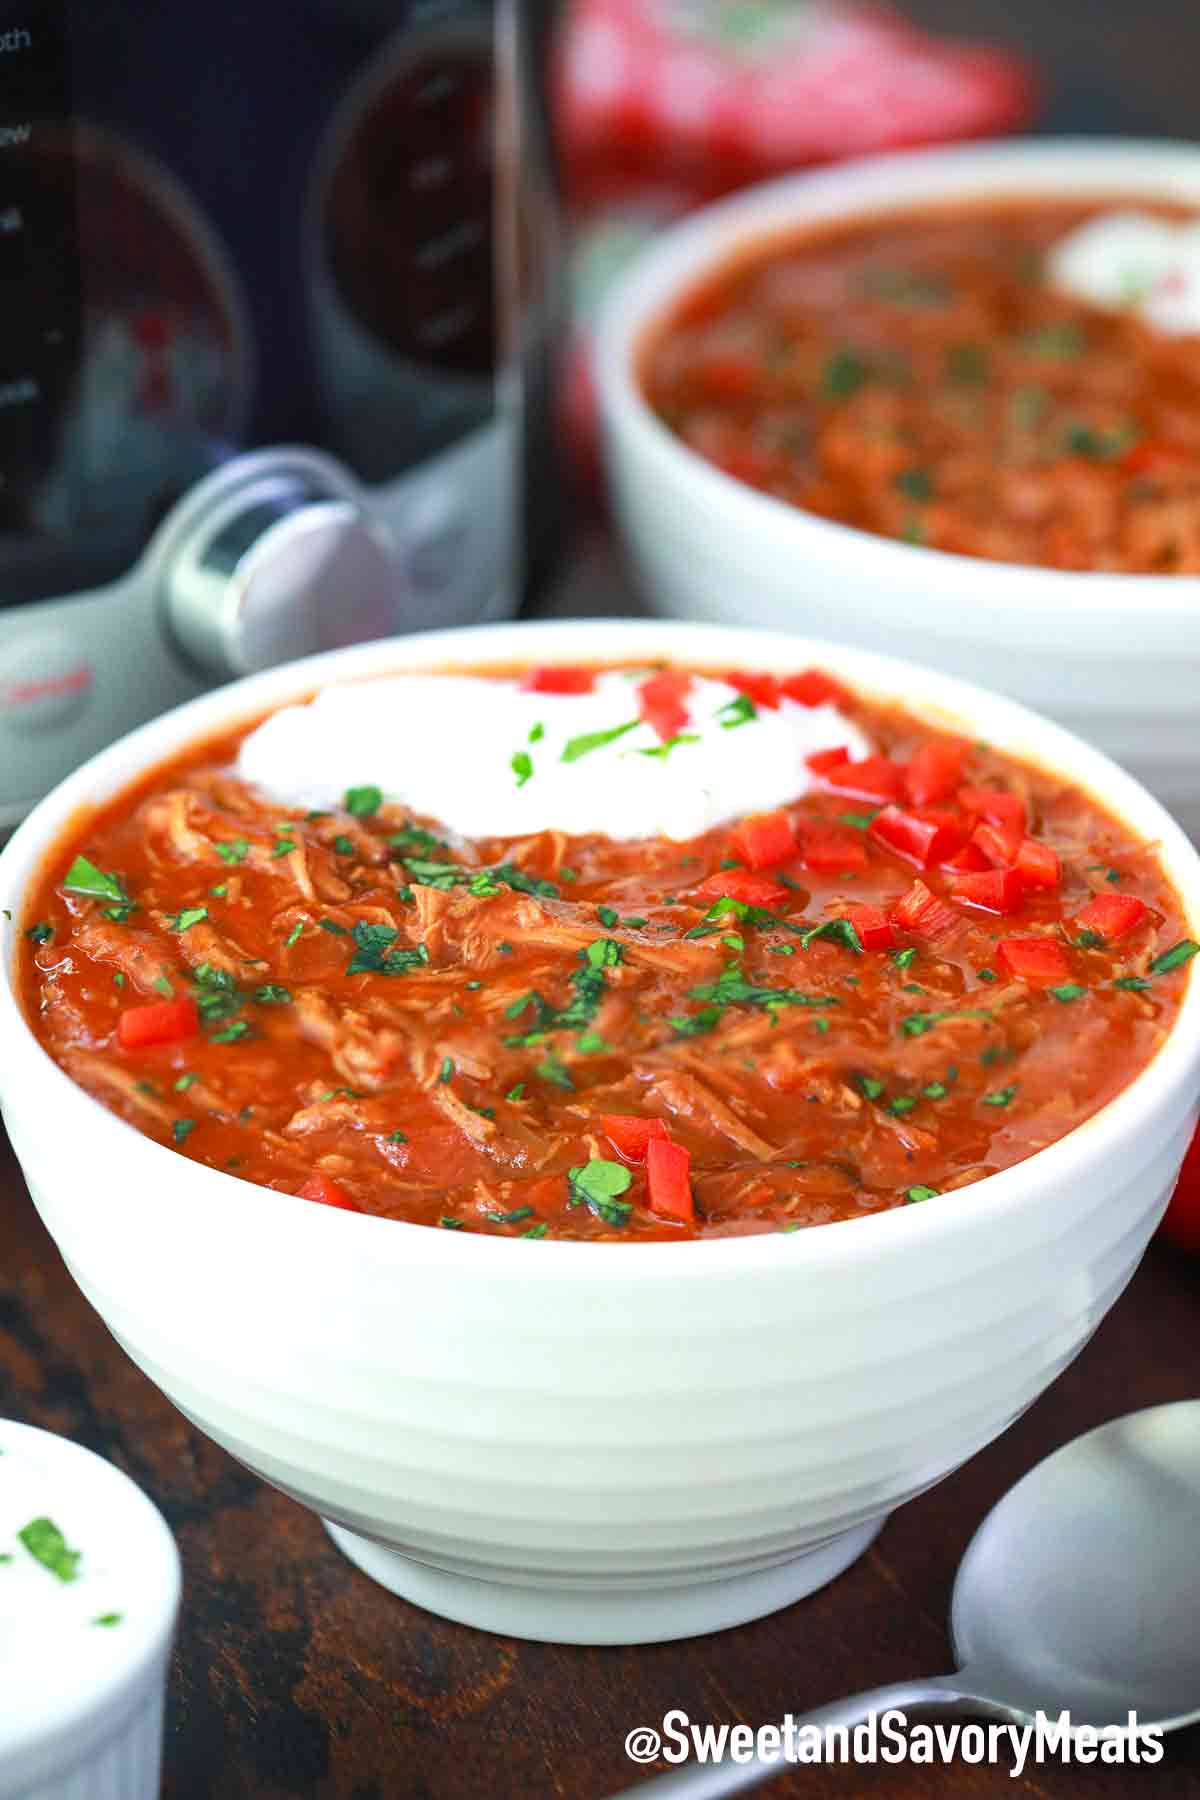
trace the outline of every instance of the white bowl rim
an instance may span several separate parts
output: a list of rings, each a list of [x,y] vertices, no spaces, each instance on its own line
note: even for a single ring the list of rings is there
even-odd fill
[[[163,1191],[172,1172],[179,1205],[204,1191],[206,1223],[235,1235],[246,1204],[246,1181],[188,1158],[140,1133],[77,1085],[43,1048],[25,1017],[14,984],[29,883],[82,817],[191,745],[237,728],[332,681],[368,678],[406,670],[663,658],[702,666],[825,667],[869,695],[896,697],[937,730],[955,719],[983,722],[991,740],[1095,793],[1115,816],[1143,814],[1149,827],[1130,826],[1143,840],[1157,844],[1192,933],[1200,936],[1200,854],[1158,801],[1102,753],[1014,701],[898,659],[783,632],[663,620],[589,620],[499,623],[439,630],[323,653],[220,687],[139,727],[85,762],[36,806],[0,854],[0,1098],[7,1098],[7,1064],[20,1057],[23,1081],[36,1080],[64,1142],[90,1142],[89,1154],[111,1154],[114,1170],[138,1166],[150,1191]],[[623,1251],[619,1274],[640,1281],[820,1269],[903,1245],[916,1250],[1026,1210],[1032,1192],[1050,1194],[1111,1160],[1121,1144],[1152,1128],[1156,1112],[1173,1101],[1193,1107],[1200,1092],[1200,958],[1193,960],[1175,1025],[1153,1058],[1117,1096],[1063,1138],[1008,1169],[921,1204],[785,1232],[638,1245],[548,1240],[516,1252],[514,1240],[337,1211],[258,1186],[255,1203],[291,1256],[310,1246],[320,1256],[336,1251],[336,1234],[358,1232],[375,1262],[517,1272],[522,1282],[597,1274],[606,1253]],[[489,1258],[521,1255],[526,1262],[489,1266]]]
[[[1132,607],[1194,622],[1200,578],[1115,571],[1065,570],[979,558],[887,538],[795,507],[726,474],[687,446],[658,419],[643,397],[633,366],[644,335],[681,297],[737,259],[741,251],[806,226],[914,210],[958,199],[1020,200],[1110,194],[1115,200],[1158,199],[1200,206],[1200,144],[1171,140],[1078,137],[1014,139],[961,146],[941,146],[854,159],[818,171],[801,171],[754,185],[688,215],[659,234],[613,287],[598,320],[595,360],[601,410],[607,432],[636,435],[642,449],[695,485],[701,502],[724,510],[734,531],[810,534],[830,558],[836,554],[883,581],[898,574],[896,557],[909,575],[959,594],[966,584],[999,596],[1014,613],[1056,606],[1120,611]]]

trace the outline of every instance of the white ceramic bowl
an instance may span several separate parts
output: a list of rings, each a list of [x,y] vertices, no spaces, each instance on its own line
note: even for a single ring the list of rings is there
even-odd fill
[[[180,1561],[174,1541],[160,1514],[142,1491],[114,1465],[63,1437],[0,1419],[0,1549],[10,1561],[2,1571],[4,1601],[0,1611],[0,1800],[157,1800],[160,1783],[164,1701],[170,1650],[180,1599]],[[18,1535],[34,1518],[50,1518],[81,1559],[68,1582],[38,1564]]]
[[[679,296],[745,246],[806,225],[935,202],[1018,196],[1146,195],[1200,205],[1200,147],[1166,143],[1042,140],[903,154],[783,178],[706,209],[664,234],[615,289],[599,331],[598,376],[610,472],[617,510],[652,606],[671,615],[802,631],[904,655],[1015,696],[1097,743],[1154,791],[1195,836],[1200,836],[1200,737],[1196,727],[1200,669],[1200,579],[1060,571],[984,561],[900,543],[807,514],[730,478],[685,446],[650,412],[635,378],[635,357],[646,330]]]
[[[70,1082],[32,1037],[10,985],[23,905],[42,860],[80,812],[195,740],[342,677],[447,663],[675,659],[788,670],[817,661],[865,692],[900,696],[924,713],[1077,778],[1162,848],[1163,859],[1200,931],[1200,858],[1157,804],[1101,755],[1009,702],[904,664],[797,638],[649,621],[499,626],[413,637],[309,660],[226,687],[139,730],[87,764],[33,811],[0,858],[0,961],[0,1100],[35,1201],[82,1289],[135,1360],[194,1422],[258,1473],[335,1523],[338,1542],[384,1583],[439,1612],[508,1633],[585,1643],[678,1637],[751,1618],[813,1589],[861,1552],[891,1508],[935,1482],[1014,1420],[1074,1356],[1128,1280],[1166,1203],[1195,1120],[1200,1086],[1200,982],[1193,978],[1176,1028],[1151,1066],[1109,1106],[1066,1140],[973,1188],[916,1207],[789,1234],[642,1247],[497,1240],[340,1213],[244,1184],[145,1139]]]

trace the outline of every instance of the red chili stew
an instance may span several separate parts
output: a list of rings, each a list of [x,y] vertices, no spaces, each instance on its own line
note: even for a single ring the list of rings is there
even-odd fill
[[[143,1133],[217,1169],[333,1207],[483,1234],[631,1242],[778,1231],[875,1213],[967,1186],[1051,1144],[1097,1111],[1145,1067],[1171,1028],[1197,948],[1155,853],[1072,784],[847,693],[817,670],[781,682],[771,674],[732,676],[750,710],[835,697],[876,747],[863,761],[834,748],[811,757],[816,787],[793,804],[683,843],[563,836],[462,841],[360,786],[334,814],[273,806],[231,773],[240,735],[192,749],[96,816],[54,855],[29,905],[23,978],[26,1009],[44,1046],[76,1081]],[[679,722],[660,702],[681,680],[673,670],[646,679],[642,699],[668,739]]]
[[[1093,307],[1051,287],[1044,268],[1049,247],[1085,219],[1120,206],[1172,217],[1188,216],[1169,206],[1111,199],[1087,204],[1032,201],[917,210],[845,223],[764,245],[689,294],[651,338],[642,364],[646,394],[655,411],[687,444],[730,475],[798,507],[873,533],[971,556],[1069,569],[1183,574],[1200,571],[1200,356],[1195,336],[1168,337],[1128,314]]]

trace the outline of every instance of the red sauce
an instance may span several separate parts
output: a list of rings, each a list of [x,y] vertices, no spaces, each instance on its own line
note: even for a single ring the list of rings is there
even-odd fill
[[[645,391],[654,410],[686,444],[730,475],[795,506],[873,533],[961,554],[1068,569],[1177,574],[1200,572],[1200,350],[1196,336],[1166,337],[1129,314],[1095,308],[1054,289],[1046,278],[1047,251],[1091,215],[1121,207],[1180,217],[1181,208],[1111,198],[1088,203],[1028,200],[904,211],[832,225],[761,245],[687,295],[651,337],[642,362]]]
[[[29,901],[22,980],[28,1016],[46,1049],[74,1079],[140,1131],[211,1167],[321,1203],[434,1226],[513,1236],[639,1241],[785,1230],[914,1204],[1020,1162],[1088,1119],[1146,1066],[1173,1025],[1196,944],[1154,852],[1071,783],[847,694],[841,702],[877,748],[863,764],[823,752],[818,787],[791,805],[684,843],[543,835],[464,841],[361,788],[344,811],[314,815],[270,803],[232,773],[241,733],[192,748],[114,801],[57,847]],[[671,732],[681,685],[657,675],[649,694]],[[778,704],[775,676],[738,676],[751,706]],[[794,696],[815,704],[834,684],[814,670],[793,679]]]

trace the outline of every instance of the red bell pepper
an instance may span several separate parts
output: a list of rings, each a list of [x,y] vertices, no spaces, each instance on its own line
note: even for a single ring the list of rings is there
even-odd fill
[[[956,792],[961,780],[964,746],[955,739],[931,740],[919,748],[904,769],[904,791],[909,801],[916,807],[926,807],[947,799]]]
[[[119,1044],[123,1049],[132,1050],[185,1041],[198,1033],[200,1021],[196,1002],[189,997],[130,1007],[119,1016],[117,1031]]]
[[[578,695],[592,692],[595,685],[595,671],[578,667],[550,665],[535,667],[528,672],[522,684],[525,691],[559,695]]]
[[[637,690],[639,716],[655,730],[661,741],[667,742],[684,731],[689,723],[689,713],[684,700],[692,685],[692,677],[683,671],[662,670],[640,684]]]
[[[925,817],[888,804],[877,814],[868,828],[868,836],[895,854],[921,868],[942,863],[959,850],[964,842],[960,826],[944,817]]]
[[[810,668],[786,678],[780,683],[780,691],[787,698],[807,707],[814,708],[826,703],[838,705],[848,700],[847,690],[822,670]]]
[[[363,1210],[344,1188],[327,1176],[319,1172],[314,1172],[300,1189],[298,1197],[341,1210],[359,1212]]]
[[[1107,941],[1120,938],[1136,927],[1147,915],[1149,909],[1139,897],[1127,894],[1096,894],[1077,916],[1074,923],[1077,929],[1095,932]]]
[[[882,951],[892,948],[896,942],[892,923],[883,912],[872,906],[848,907],[846,915],[857,933],[864,951]]]
[[[832,769],[849,762],[849,750],[844,746],[838,746],[810,753],[805,759],[807,767],[816,774],[825,774]]]
[[[904,772],[902,766],[884,757],[876,756],[856,761],[846,761],[823,771],[823,783],[828,789],[853,798],[878,803],[897,799],[903,790]]]
[[[788,898],[788,888],[766,876],[741,869],[714,872],[697,885],[696,892],[705,898],[714,900],[724,897],[729,897],[752,906],[770,907],[778,905]]]
[[[644,1162],[650,1141],[669,1137],[663,1120],[633,1115],[601,1115],[598,1122],[620,1155],[630,1162]]]
[[[868,861],[866,846],[862,834],[854,831],[816,826],[805,829],[801,841],[800,857],[804,868],[813,872],[847,872],[864,869]]]
[[[665,1137],[650,1139],[646,1152],[647,1192],[650,1209],[659,1215],[675,1219],[689,1226],[694,1224],[694,1205],[690,1180],[690,1154],[687,1149]]]
[[[965,812],[988,823],[1015,830],[1018,836],[1023,835],[1027,828],[1025,804],[1018,796],[1005,790],[964,786],[958,790],[959,804]]]
[[[1027,886],[1048,889],[1055,889],[1061,882],[1061,863],[1057,854],[1051,847],[1026,836],[1022,841],[1016,857],[1014,866],[1025,882]]]
[[[774,867],[790,859],[796,852],[797,840],[795,827],[788,814],[781,809],[770,812],[752,815],[742,820],[730,835],[730,851],[752,870]]]
[[[1007,915],[1018,911],[1024,898],[1024,884],[1021,876],[1015,869],[994,869],[983,872],[967,873],[955,878],[952,893],[953,901],[970,909],[1000,915]]]
[[[721,678],[738,692],[751,700],[754,705],[773,710],[779,708],[781,691],[779,678],[770,673],[736,670],[724,671]]]
[[[931,939],[941,936],[960,923],[956,914],[921,881],[915,881],[912,886],[893,906],[891,916],[894,925],[914,935]]]
[[[971,841],[978,849],[990,867],[1004,869],[1014,867],[1023,841],[1021,830],[1011,825],[985,822],[977,825],[971,835]]]

